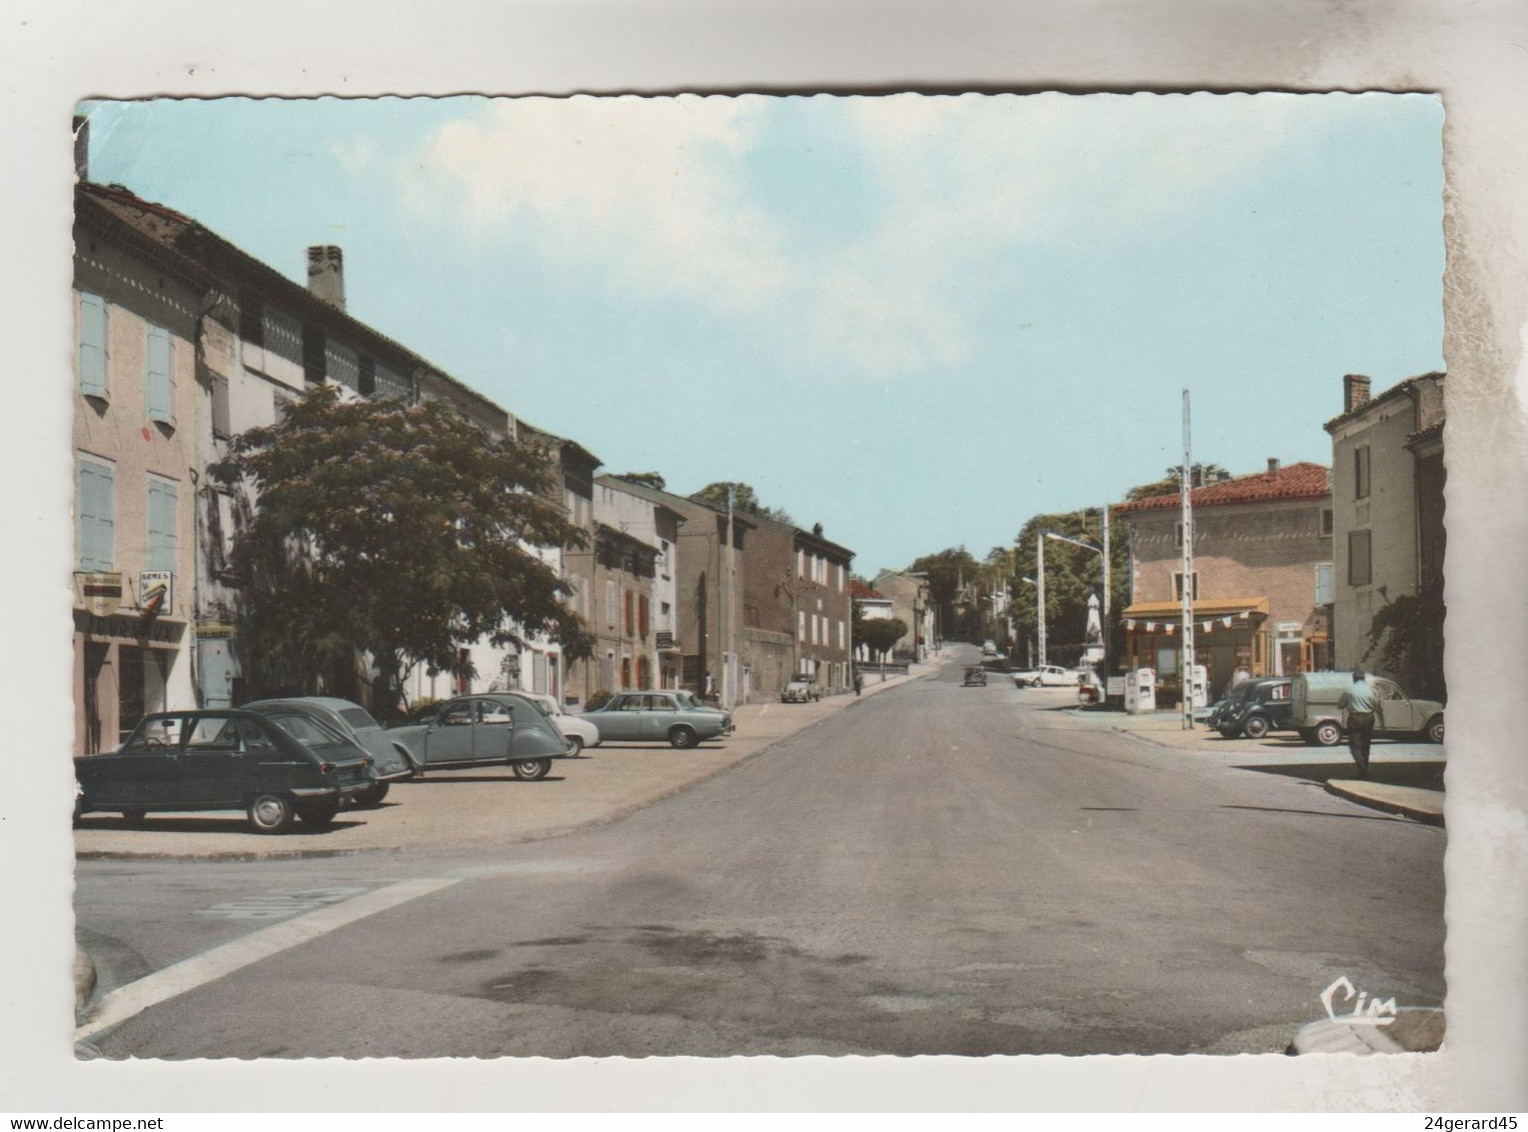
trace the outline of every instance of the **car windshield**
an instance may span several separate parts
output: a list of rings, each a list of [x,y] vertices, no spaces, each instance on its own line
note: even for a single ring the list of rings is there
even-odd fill
[[[697,699],[693,693],[682,691],[674,693],[681,707],[690,708],[692,709],[703,706]]]
[[[339,710],[337,714],[344,722],[357,731],[373,729],[380,729],[380,724],[361,707],[356,706]]]
[[[268,718],[290,736],[310,749],[350,747],[351,743],[335,729],[311,717],[294,712],[292,713],[268,714]]]

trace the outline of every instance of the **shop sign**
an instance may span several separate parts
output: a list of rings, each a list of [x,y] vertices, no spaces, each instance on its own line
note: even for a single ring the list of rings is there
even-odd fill
[[[173,608],[173,573],[169,571],[140,571],[139,576],[139,607],[146,609],[160,596],[159,592],[162,587],[163,594],[162,599],[158,601],[158,610]]]
[[[172,645],[179,642],[184,628],[182,623],[157,619],[140,631],[140,619],[136,616],[115,615],[97,616],[77,609],[74,613],[74,629],[92,639],[113,639],[126,643],[137,643],[146,640],[151,643]]]
[[[234,636],[234,625],[224,622],[199,622],[195,627],[195,636],[199,639],[226,639]]]
[[[656,648],[661,651],[671,651],[675,648],[674,635],[671,631],[657,631],[655,635],[656,641]]]
[[[1277,631],[1282,636],[1299,636],[1303,627],[1302,622],[1279,622],[1277,625]]]
[[[94,617],[108,617],[115,613],[120,606],[122,594],[122,572],[84,572],[77,575],[81,583],[83,604]]]

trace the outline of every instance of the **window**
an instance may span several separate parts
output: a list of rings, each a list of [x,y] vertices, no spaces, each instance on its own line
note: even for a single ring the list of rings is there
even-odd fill
[[[647,595],[639,595],[638,604],[638,634],[643,637],[647,636],[649,631],[650,601]]]
[[[145,558],[145,570],[175,572],[177,544],[177,485],[172,481],[149,477],[148,484],[147,526],[147,544]]]
[[[1174,600],[1182,601],[1183,593],[1183,576],[1181,571],[1174,571],[1172,575],[1173,595]],[[1197,571],[1191,572],[1190,601],[1198,600]]]
[[[1354,449],[1355,500],[1369,497],[1371,487],[1370,476],[1370,445],[1362,445]]]
[[[805,611],[798,611],[798,641],[803,642],[806,640],[806,615]]]
[[[114,560],[115,489],[114,466],[93,460],[81,459],[78,472],[77,508],[78,569],[85,571],[110,571]]]
[[[806,556],[803,550],[798,548],[796,552],[796,572],[797,576],[804,579],[806,576]]]
[[[310,385],[323,383],[327,373],[326,362],[327,356],[325,331],[320,327],[304,324],[301,329],[302,364],[305,383]]]
[[[1323,536],[1331,536],[1334,532],[1334,514],[1333,509],[1327,508],[1320,511],[1320,531]]]
[[[837,589],[842,593],[845,588],[845,569],[844,565],[840,563],[837,567]]]
[[[380,399],[407,400],[412,396],[412,387],[406,379],[393,369],[379,363],[374,365],[373,394]]]
[[[325,373],[331,379],[356,392],[364,392],[361,388],[361,375],[360,358],[356,352],[338,343],[330,341],[325,345]]]
[[[846,646],[846,630],[845,623],[841,618],[837,622],[838,649],[843,650]]]
[[[303,329],[299,320],[275,309],[265,308],[260,312],[261,322],[261,333],[264,345],[267,350],[296,365],[303,364]]]
[[[227,377],[219,374],[210,374],[211,388],[210,392],[211,424],[214,437],[227,438],[232,436],[230,413],[230,400],[229,381]]]
[[[107,367],[108,349],[107,342],[108,313],[104,299],[94,294],[80,293],[79,389],[82,394],[103,399],[108,398]]]
[[[632,635],[634,626],[633,607],[633,592],[627,589],[623,594],[623,630],[626,635]]]
[[[1320,563],[1315,566],[1315,605],[1320,606],[1333,604],[1333,563]]]
[[[608,628],[614,628],[616,623],[616,587],[614,581],[607,580],[605,587],[605,621]]]
[[[173,344],[168,331],[158,326],[148,325],[144,382],[145,400],[145,412],[149,419],[171,425],[175,424],[173,413]]]
[[[1348,585],[1361,586],[1370,584],[1372,571],[1371,554],[1371,531],[1367,529],[1348,532]]]

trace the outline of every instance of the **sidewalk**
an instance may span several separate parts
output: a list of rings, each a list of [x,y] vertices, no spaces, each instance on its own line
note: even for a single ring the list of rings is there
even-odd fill
[[[306,832],[300,822],[288,833],[276,836],[251,833],[242,812],[150,813],[139,828],[128,828],[117,814],[87,814],[75,831],[76,859],[178,858],[243,860],[335,856],[377,850],[408,851],[479,845],[505,845],[557,836],[577,829],[611,822],[730,768],[776,742],[866,699],[932,673],[936,665],[914,665],[908,675],[885,679],[868,673],[862,696],[841,695],[806,704],[769,703],[740,706],[733,711],[736,730],[728,740],[706,742],[688,751],[652,744],[604,744],[575,759],[556,760],[550,777],[533,783],[515,779],[506,767],[434,772],[421,779],[395,783],[383,805],[373,810],[346,810],[326,829]]]
[[[1369,780],[1360,780],[1345,747],[1310,747],[1292,733],[1275,732],[1262,739],[1225,739],[1215,730],[1197,723],[1192,730],[1184,729],[1180,713],[1173,711],[1129,715],[1122,712],[1078,709],[1064,712],[1079,727],[1127,734],[1155,746],[1194,753],[1230,765],[1296,775],[1321,783],[1328,792],[1365,806],[1435,825],[1444,825],[1443,748],[1433,744],[1377,740],[1372,749]]]

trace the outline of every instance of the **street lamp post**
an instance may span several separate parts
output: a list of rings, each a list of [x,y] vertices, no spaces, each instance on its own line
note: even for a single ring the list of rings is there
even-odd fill
[[[1042,602],[1037,609],[1037,628],[1038,640],[1043,643],[1044,637],[1044,608]],[[1017,579],[1037,587],[1037,596],[1043,600],[1043,588],[1036,579],[1026,576],[1021,576]],[[1043,539],[1041,545],[1043,546]]]
[[[1107,549],[1102,549],[1089,543],[1047,530],[1045,537],[1086,549],[1100,555],[1102,564],[1103,595],[1102,602],[1102,639],[1105,686],[1107,688],[1109,653],[1109,634],[1110,564]],[[1104,540],[1107,547],[1108,533],[1108,510],[1106,505],[1104,509]]]

